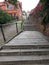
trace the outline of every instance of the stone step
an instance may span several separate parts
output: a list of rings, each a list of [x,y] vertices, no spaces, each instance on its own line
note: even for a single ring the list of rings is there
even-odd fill
[[[0,52],[0,56],[21,56],[19,55],[24,56],[24,55],[26,56],[30,55],[28,56],[33,55],[38,55],[36,56],[41,55],[49,55],[49,49],[13,49],[15,50],[9,49],[11,50],[7,49],[5,50],[1,50]]]
[[[45,55],[46,56],[0,56],[0,65],[19,65],[24,64],[22,65],[27,64],[38,64],[36,65],[41,64],[49,64],[49,56]]]
[[[44,43],[40,42],[36,43],[38,42],[33,42],[31,43],[18,43],[6,44],[3,46],[2,45],[2,49],[49,49],[49,43],[43,42]]]
[[[25,31],[29,30],[27,31],[37,31],[37,29],[36,25],[29,24],[31,25],[27,24],[24,24],[23,27],[24,32]]]
[[[29,24],[31,23],[27,24],[29,23],[25,24],[22,25],[24,26],[36,26],[36,24],[31,24],[33,23]]]
[[[23,24],[33,24],[33,22],[25,21],[24,20]]]
[[[2,65],[49,65],[49,63],[45,64],[36,64],[28,63],[24,63],[18,62],[20,63],[0,63]]]

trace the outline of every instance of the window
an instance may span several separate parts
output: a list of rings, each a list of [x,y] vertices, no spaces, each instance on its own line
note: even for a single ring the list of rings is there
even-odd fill
[[[7,9],[11,10],[12,9],[12,5],[11,4],[7,4]]]

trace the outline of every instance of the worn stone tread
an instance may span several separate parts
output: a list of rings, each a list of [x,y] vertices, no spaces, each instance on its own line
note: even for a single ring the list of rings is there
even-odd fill
[[[0,62],[13,61],[31,61],[40,60],[38,61],[43,60],[49,60],[49,56],[47,55],[45,56],[0,56]]]
[[[17,43],[13,43],[5,44],[5,46],[13,46],[17,45],[15,46],[20,45],[18,46],[25,45],[49,45],[49,43],[47,42],[32,42],[28,43],[30,42],[26,43],[24,43],[18,42],[20,43],[15,42]],[[23,40],[23,39],[22,38],[22,40]]]
[[[3,49],[5,50],[1,50],[0,53],[4,53],[9,52],[7,53],[12,52],[33,52],[36,51],[34,52],[39,51],[37,52],[41,51],[45,52],[44,51],[46,52],[47,50],[49,53],[49,49]]]

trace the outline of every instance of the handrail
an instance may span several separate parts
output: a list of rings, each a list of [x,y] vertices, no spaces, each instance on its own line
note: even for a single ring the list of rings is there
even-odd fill
[[[6,26],[15,24],[16,28],[15,27],[16,34],[14,36],[18,34],[22,31],[22,21],[18,21],[14,22],[5,24],[0,24],[0,27],[3,38],[5,44],[7,40],[5,34],[7,32],[4,32],[4,27],[6,27]],[[21,30],[19,32],[18,28],[18,25],[16,24],[21,24]]]

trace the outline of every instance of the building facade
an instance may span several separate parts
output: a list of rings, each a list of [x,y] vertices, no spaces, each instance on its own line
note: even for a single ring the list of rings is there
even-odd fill
[[[0,8],[15,18],[20,19],[21,19],[22,11],[22,3],[18,1],[17,2],[17,8],[15,8],[15,6],[9,3],[4,1],[5,2],[0,2]]]

